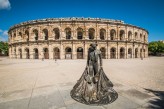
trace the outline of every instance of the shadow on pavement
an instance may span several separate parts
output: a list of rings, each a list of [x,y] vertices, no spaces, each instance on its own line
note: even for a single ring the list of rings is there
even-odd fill
[[[144,89],[147,91],[152,93],[157,97],[159,98],[155,98],[149,101],[148,100],[149,105],[148,108],[151,109],[164,109],[164,91],[157,91],[149,89]]]

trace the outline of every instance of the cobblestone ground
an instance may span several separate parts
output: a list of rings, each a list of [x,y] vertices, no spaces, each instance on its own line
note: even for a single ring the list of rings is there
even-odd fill
[[[90,106],[79,103],[73,100],[69,95],[70,91],[83,72],[86,64],[86,60],[57,60],[57,62],[54,60],[36,60],[16,59],[0,58],[0,109],[146,109],[160,109],[164,109],[164,57],[151,57],[143,60],[139,59],[133,59],[103,60],[103,67],[105,72],[109,78],[114,84],[114,89],[119,93],[118,99],[114,102],[110,104],[102,106]]]

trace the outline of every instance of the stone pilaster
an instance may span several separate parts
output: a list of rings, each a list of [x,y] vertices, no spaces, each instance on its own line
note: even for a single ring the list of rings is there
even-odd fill
[[[72,59],[77,59],[76,52],[75,44],[73,44],[72,48],[73,46],[72,51]]]
[[[48,31],[48,40],[53,40],[54,39],[53,36],[53,31],[51,26]]]
[[[29,54],[30,52],[29,56],[30,54],[30,59],[34,59],[34,53],[33,49],[29,48]]]
[[[51,43],[49,46],[49,59],[53,59],[53,49]]]
[[[61,42],[60,49],[60,57],[61,59],[65,59],[65,52],[63,48],[63,44]]]
[[[84,59],[87,59],[88,51],[87,44],[85,42],[84,47]]]

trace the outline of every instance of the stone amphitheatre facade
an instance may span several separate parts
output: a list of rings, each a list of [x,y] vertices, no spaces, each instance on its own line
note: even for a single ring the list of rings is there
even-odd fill
[[[54,18],[35,20],[25,22],[15,25],[10,28],[8,32],[9,38],[9,58],[32,59],[86,59],[88,50],[92,42],[97,42],[98,46],[102,53],[102,58],[107,59],[122,59],[135,58],[148,57],[148,31],[140,27],[129,24],[124,23],[123,21],[117,20],[106,19],[94,18],[76,18]]]

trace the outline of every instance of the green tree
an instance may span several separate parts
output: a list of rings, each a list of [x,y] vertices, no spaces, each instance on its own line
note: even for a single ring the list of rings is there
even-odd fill
[[[160,41],[158,43],[158,50],[156,50],[160,53],[164,53],[164,43]]]
[[[164,43],[161,41],[152,41],[154,42],[150,42],[148,46],[148,50],[154,54],[155,55],[158,53],[164,53]]]
[[[0,51],[4,53],[6,55],[8,55],[8,43],[6,42],[2,42],[1,40],[0,45]]]
[[[148,50],[154,54],[155,56],[156,54],[158,49],[158,45],[157,42],[150,42],[148,46]]]

